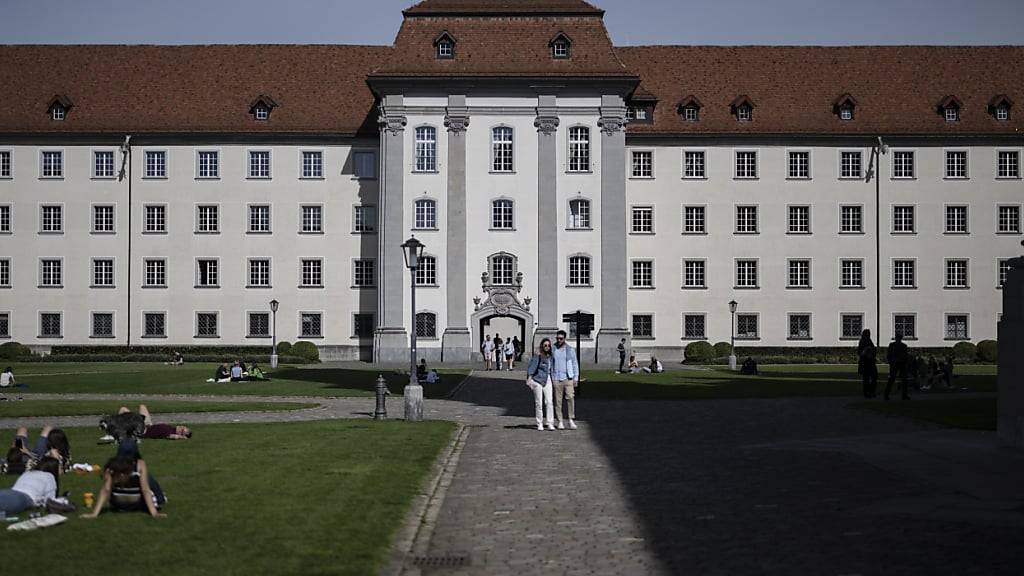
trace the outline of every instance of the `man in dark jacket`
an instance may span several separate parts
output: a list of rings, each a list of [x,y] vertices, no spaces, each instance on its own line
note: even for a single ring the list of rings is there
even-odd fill
[[[900,378],[900,389],[903,401],[909,399],[907,384],[907,370],[908,348],[903,342],[902,334],[896,333],[894,342],[890,344],[887,350],[887,361],[889,365],[889,375],[884,395],[884,399],[888,401],[893,384],[898,374]]]

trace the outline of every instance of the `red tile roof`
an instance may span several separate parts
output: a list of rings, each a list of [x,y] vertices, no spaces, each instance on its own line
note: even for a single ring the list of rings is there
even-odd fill
[[[605,12],[582,0],[424,0],[402,12],[407,16],[440,15],[483,15],[492,16],[496,14],[517,15],[531,14],[590,15],[600,16]]]
[[[0,46],[0,132],[76,133],[135,132],[170,133],[307,133],[343,135],[377,132],[374,98],[366,84],[366,75],[390,53],[391,47],[321,45],[102,46],[98,45],[34,46]],[[75,103],[64,121],[50,121],[46,110],[57,94]],[[259,96],[271,97],[276,105],[267,121],[255,121],[249,110]]]
[[[1024,47],[948,47],[930,46],[840,47],[787,47],[646,46],[616,48],[616,52],[629,69],[641,77],[641,89],[659,98],[653,123],[627,126],[631,134],[834,134],[869,135],[1024,134],[1024,109],[1011,108],[1010,121],[996,121],[989,109],[994,96],[1005,95],[1012,101],[1024,102]],[[684,122],[676,107],[685,97],[693,95],[702,103],[699,122]],[[755,104],[752,122],[738,122],[730,110],[730,104],[744,94]],[[937,109],[940,101],[954,95],[962,104],[960,121],[947,123]],[[843,94],[849,94],[856,103],[853,121],[840,121],[833,106]]]

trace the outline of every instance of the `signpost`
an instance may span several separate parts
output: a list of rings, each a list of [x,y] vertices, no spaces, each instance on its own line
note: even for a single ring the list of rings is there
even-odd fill
[[[576,347],[577,365],[580,365],[580,341],[583,334],[590,335],[594,328],[594,314],[585,313],[580,310],[576,310],[575,312],[563,314],[562,319],[563,323],[570,323],[575,325],[576,339]]]

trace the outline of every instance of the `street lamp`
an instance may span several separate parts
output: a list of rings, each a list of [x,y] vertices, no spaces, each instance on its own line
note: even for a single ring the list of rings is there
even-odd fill
[[[731,315],[731,345],[729,359],[729,369],[735,371],[737,367],[737,359],[735,353],[735,315],[737,310],[738,304],[735,300],[731,300],[728,305]]]
[[[411,285],[411,311],[412,319],[410,335],[410,369],[409,382],[404,391],[405,409],[405,421],[418,421],[423,419],[423,391],[416,374],[416,302],[415,298],[416,280],[416,273],[425,246],[413,236],[401,245],[404,254],[406,266],[410,269]]]
[[[272,353],[270,359],[270,368],[277,368],[278,364],[278,358],[276,344],[276,313],[279,307],[279,303],[275,298],[269,303],[272,314]]]

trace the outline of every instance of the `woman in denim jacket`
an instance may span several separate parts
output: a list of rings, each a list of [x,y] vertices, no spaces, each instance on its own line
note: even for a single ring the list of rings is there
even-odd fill
[[[535,409],[537,429],[543,431],[545,422],[548,430],[555,430],[552,392],[553,386],[551,378],[552,369],[551,342],[549,338],[544,338],[539,345],[538,353],[531,358],[527,371],[527,386],[533,390],[535,401]],[[543,408],[546,402],[546,415]]]

